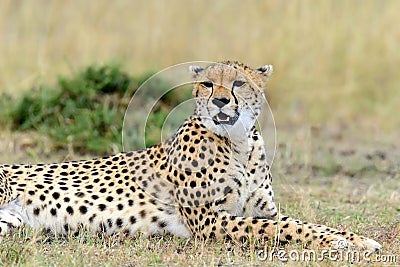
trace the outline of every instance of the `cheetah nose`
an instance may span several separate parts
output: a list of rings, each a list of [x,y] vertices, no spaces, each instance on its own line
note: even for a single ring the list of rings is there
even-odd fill
[[[221,108],[230,102],[230,99],[223,97],[221,98],[214,98],[212,101],[213,104],[220,108]]]

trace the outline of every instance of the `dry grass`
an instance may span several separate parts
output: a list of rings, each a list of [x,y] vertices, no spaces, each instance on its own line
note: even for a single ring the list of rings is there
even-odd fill
[[[275,65],[276,73],[270,84],[278,123],[282,124],[306,121],[313,124],[334,120],[363,124],[370,129],[394,130],[400,128],[399,116],[393,116],[400,101],[400,77],[397,72],[400,61],[398,50],[400,34],[399,2],[395,0],[355,1],[340,0],[336,1],[293,1],[289,4],[281,1],[192,1],[119,1],[111,3],[105,0],[100,0],[95,3],[76,1],[24,1],[2,0],[0,4],[0,59],[0,91],[16,94],[22,90],[27,90],[36,82],[50,82],[61,73],[67,74],[82,66],[95,62],[122,61],[130,73],[137,74],[150,69],[159,70],[174,64],[186,61],[236,59],[254,66],[270,63]]]
[[[15,95],[37,83],[52,83],[59,73],[67,74],[94,62],[121,61],[131,74],[139,74],[150,69],[158,70],[183,61],[236,59],[254,66],[270,63],[275,65],[276,73],[270,83],[273,110],[278,126],[279,150],[273,167],[276,198],[286,214],[306,220],[350,229],[378,240],[384,244],[383,254],[400,255],[399,194],[399,141],[400,117],[396,116],[400,100],[399,51],[400,31],[399,2],[395,0],[377,1],[293,1],[289,4],[281,1],[155,1],[53,1],[25,1],[3,0],[0,4],[0,93],[5,92]],[[191,240],[187,242],[170,236],[121,240],[117,237],[95,237],[85,234],[81,237],[56,239],[42,235],[29,235],[23,230],[5,239],[0,248],[0,265],[53,266],[83,266],[186,265],[190,266],[230,264],[252,265],[265,264],[257,259],[255,247],[219,242],[204,244]],[[3,127],[0,131],[0,162],[45,162],[74,159],[80,156],[52,151],[47,140],[32,133],[12,133]],[[316,266],[344,264],[324,261],[310,264]],[[284,265],[275,260],[276,266]]]
[[[357,132],[341,129],[314,129],[312,133],[307,133],[307,128],[299,128],[294,131],[290,129],[279,129],[278,134],[279,140],[278,151],[273,167],[276,200],[284,214],[307,221],[325,224],[342,229],[347,229],[372,238],[384,245],[380,255],[400,255],[400,194],[398,188],[400,188],[399,143],[393,139],[388,139],[383,142],[376,136],[370,134],[358,139]],[[193,240],[185,240],[170,236],[149,238],[141,236],[131,239],[93,235],[83,231],[78,237],[63,237],[55,238],[51,234],[37,233],[29,233],[30,229],[23,229],[6,238],[0,250],[0,264],[30,266],[134,266],[139,265],[186,266],[207,266],[237,264],[242,265],[257,265],[271,263],[260,260],[257,253],[264,248],[256,243],[245,245],[219,241],[204,243]],[[45,140],[38,136],[24,140],[25,135],[5,133],[1,140],[9,140],[10,144],[5,141],[1,142],[1,147],[8,149],[0,151],[0,162],[4,162],[22,159],[26,162],[47,162],[65,160],[65,155],[46,152]],[[350,262],[324,261],[309,262],[311,266],[342,266]],[[284,247],[286,251],[296,250],[303,251],[297,244]],[[304,262],[291,262],[290,266],[303,266]],[[279,260],[274,259],[275,266],[284,266]],[[10,159],[7,155],[15,155],[17,159]],[[77,155],[67,159],[83,158]],[[381,266],[382,262],[374,265]]]

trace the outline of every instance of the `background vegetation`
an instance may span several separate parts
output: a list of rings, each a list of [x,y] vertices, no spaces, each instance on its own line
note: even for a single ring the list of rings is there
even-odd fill
[[[399,191],[400,185],[400,142],[398,136],[400,129],[399,105],[400,101],[399,51],[400,35],[400,2],[393,0],[271,1],[210,0],[200,1],[158,0],[134,1],[51,1],[45,0],[27,1],[1,0],[0,8],[0,163],[34,163],[87,158],[120,150],[120,130],[123,112],[131,95],[149,74],[178,63],[197,60],[214,61],[230,59],[242,61],[254,67],[272,63],[276,71],[269,83],[268,93],[277,125],[278,148],[273,167],[276,199],[284,213],[300,219],[352,230],[380,241],[384,247],[383,254],[400,255]],[[85,233],[77,238],[56,238],[44,235],[26,235],[27,228],[4,239],[0,251],[0,265],[64,266],[99,265],[184,265],[259,264],[256,254],[256,247],[220,242],[200,244],[194,240],[186,241],[172,237],[145,239],[96,238]],[[152,118],[151,133],[161,125],[168,108],[187,98],[186,94],[178,93],[165,97]],[[327,261],[313,265],[344,265]]]
[[[126,72],[136,76],[151,70],[159,70],[181,62],[200,60],[212,61],[230,59],[237,59],[255,67],[268,63],[274,64],[276,72],[270,83],[270,91],[274,98],[275,113],[278,124],[291,123],[295,121],[318,124],[339,120],[348,123],[356,122],[370,128],[399,129],[399,117],[393,115],[400,100],[400,77],[397,72],[400,61],[398,46],[400,37],[399,18],[397,14],[399,4],[397,0],[345,1],[293,1],[289,4],[281,1],[242,1],[238,0],[218,1],[161,1],[119,1],[112,4],[105,0],[96,1],[96,5],[74,1],[54,1],[40,0],[33,2],[5,0],[0,2],[0,31],[2,39],[0,43],[0,92],[8,92],[17,95],[37,84],[55,82],[59,74],[68,76],[85,66],[95,63],[100,64],[116,60],[122,63]]]
[[[10,95],[4,94],[0,107],[3,112],[3,120],[6,125],[9,120],[12,129],[22,131],[33,130],[52,138],[54,149],[69,149],[81,154],[90,153],[98,153],[102,154],[122,152],[122,129],[124,117],[131,99],[137,90],[152,74],[151,72],[137,77],[133,77],[124,72],[119,66],[105,64],[101,66],[90,66],[80,71],[73,77],[60,76],[56,84],[51,86],[47,85],[40,85],[25,92],[15,100]],[[163,96],[153,109],[148,119],[146,126],[151,133],[146,135],[146,142],[147,146],[157,143],[161,141],[161,129],[169,111],[178,104],[191,97],[191,90],[181,90],[177,91],[171,90]],[[155,77],[149,85],[153,91],[157,90],[162,91],[171,87],[166,80]],[[134,111],[141,107],[133,107]]]

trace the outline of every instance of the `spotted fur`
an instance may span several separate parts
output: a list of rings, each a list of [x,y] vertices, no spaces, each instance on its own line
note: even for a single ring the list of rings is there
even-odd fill
[[[342,232],[328,227],[299,221],[279,214],[275,204],[270,169],[266,156],[264,141],[255,125],[261,110],[266,79],[272,74],[273,69],[270,64],[254,70],[240,63],[227,61],[203,68],[196,66],[190,67],[194,80],[193,93],[197,103],[194,115],[186,119],[173,137],[162,143],[143,150],[123,153],[98,159],[51,164],[27,165],[0,165],[0,238],[12,229],[25,223],[37,228],[46,228],[58,233],[67,234],[83,226],[94,231],[132,236],[139,232],[162,235],[168,233],[187,238],[192,236],[202,240],[215,239],[231,239],[244,242],[250,238],[269,241],[312,243],[319,247],[341,247],[355,246],[371,250],[380,249],[380,245],[372,240],[346,231]]]

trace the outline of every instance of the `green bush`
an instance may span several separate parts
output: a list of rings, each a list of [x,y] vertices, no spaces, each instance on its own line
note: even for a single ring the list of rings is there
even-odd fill
[[[114,153],[121,150],[121,133],[124,114],[132,94],[152,73],[147,73],[138,77],[132,77],[121,70],[119,66],[111,65],[103,66],[90,66],[71,78],[60,77],[56,85],[52,86],[40,85],[24,93],[11,110],[10,114],[14,129],[19,130],[34,130],[50,136],[54,142],[56,148],[63,149],[71,147],[78,153]],[[167,96],[162,99],[163,103],[155,110],[149,120],[156,128],[161,127],[163,122],[160,118],[165,118],[166,109],[164,107],[175,103],[179,98]],[[159,140],[146,140],[146,144],[151,144]],[[160,86],[166,86],[161,81]],[[185,94],[182,98],[188,98]],[[2,106],[0,102],[0,112]]]
[[[1,94],[0,97],[0,115],[1,113],[0,120],[0,130],[4,129],[5,128],[10,124],[9,116],[10,103],[12,103],[12,99],[9,95],[5,94]]]

